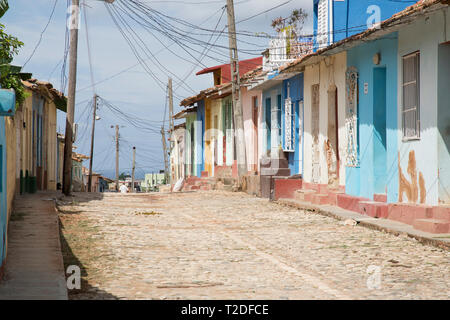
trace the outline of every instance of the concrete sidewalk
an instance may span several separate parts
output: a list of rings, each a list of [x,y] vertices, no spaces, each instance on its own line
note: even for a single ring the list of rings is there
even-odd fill
[[[54,200],[55,193],[39,193],[32,195],[18,196],[15,201],[15,208],[9,226],[8,249],[4,277],[0,282],[0,300],[64,300],[68,299],[64,268],[59,235],[59,223]]]
[[[313,205],[309,203],[293,199],[279,199],[276,203],[299,209],[313,212],[340,220],[344,220],[351,219],[355,221],[360,225],[368,228],[396,235],[405,234],[409,237],[415,239],[421,243],[435,246],[446,250],[450,250],[450,234],[434,234],[414,229],[413,226],[403,223],[386,219],[378,219],[343,209],[338,207],[327,205]]]

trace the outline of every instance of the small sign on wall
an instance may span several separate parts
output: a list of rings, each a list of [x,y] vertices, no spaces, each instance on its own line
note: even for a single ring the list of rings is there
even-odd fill
[[[364,93],[366,96],[369,92],[369,84],[368,83],[364,83]]]

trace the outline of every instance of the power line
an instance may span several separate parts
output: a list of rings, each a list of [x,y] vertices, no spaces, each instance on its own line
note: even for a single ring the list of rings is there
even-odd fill
[[[86,31],[85,32],[87,49],[88,57],[89,68],[90,72],[91,84],[93,91],[94,96],[96,94],[94,77],[92,60],[91,49],[89,38],[89,37],[88,14],[86,2],[87,1],[83,0],[84,12],[84,22]]]
[[[34,49],[28,59],[24,62],[23,67],[24,68],[32,58],[36,52],[42,41],[44,33],[45,33],[47,29],[50,24],[55,12],[56,7],[58,0],[55,0],[54,4],[53,5],[51,13],[47,22],[44,28],[40,34],[39,40],[38,41],[34,48]]]

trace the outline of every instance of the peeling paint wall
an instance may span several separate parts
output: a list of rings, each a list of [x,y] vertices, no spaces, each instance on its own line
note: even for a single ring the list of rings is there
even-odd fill
[[[337,125],[338,127],[337,118],[338,114],[336,109],[337,105],[337,88],[335,84],[331,84],[328,90],[328,124],[327,133],[328,139],[324,143],[324,150],[326,157],[328,176],[328,185],[333,188],[339,187],[339,173],[338,162],[339,152],[337,142],[338,144],[338,140]]]
[[[415,204],[419,202],[421,204],[425,204],[426,200],[425,180],[422,172],[418,172],[416,162],[416,157],[414,151],[410,151],[408,159],[408,166],[406,171],[409,178],[406,177],[402,168],[400,164],[400,154],[399,157],[399,163],[398,167],[399,177],[399,198],[398,202],[402,203],[405,202]],[[419,191],[420,193],[420,199],[419,196]]]
[[[345,113],[346,99],[346,86],[347,54],[344,52],[325,59],[319,64],[306,67],[304,75],[304,142],[305,146],[304,159],[304,178],[306,182],[312,183],[329,184],[333,187],[345,185],[346,177],[346,169],[343,161],[339,161],[339,169],[337,166],[337,154],[341,158],[345,155],[346,145]],[[319,96],[317,101],[313,101],[313,87],[314,85],[318,85]],[[314,110],[313,105],[318,102],[318,109]],[[335,111],[336,105],[337,98],[337,124]],[[336,140],[338,140],[338,146],[336,146]]]
[[[46,140],[47,152],[46,156],[47,160],[47,190],[56,191],[57,177],[57,139],[57,111],[56,107],[53,102],[46,103],[47,107],[47,125],[45,129],[46,133]]]
[[[447,182],[450,176],[445,176],[446,170],[439,166],[449,159],[447,146],[444,149],[445,139],[441,134],[442,130],[441,122],[448,114],[449,107],[447,98],[440,102],[438,98],[439,92],[448,92],[448,74],[440,72],[440,68],[446,68],[445,59],[440,59],[439,54],[449,54],[439,50],[439,44],[446,42],[446,30],[444,12],[440,10],[427,18],[416,18],[412,24],[406,26],[399,30],[398,81],[398,110],[399,114],[398,127],[402,128],[401,116],[402,96],[402,57],[413,52],[420,51],[420,139],[404,141],[400,129],[398,133],[400,161],[400,167],[404,170],[408,167],[410,159],[409,155],[414,151],[417,171],[423,174],[418,176],[419,190],[422,183],[422,200],[429,205],[438,205],[440,197],[444,197],[445,188],[442,184]],[[442,82],[441,77],[447,78],[447,82]],[[448,18],[450,12],[447,7],[446,13]],[[408,202],[407,198],[402,198],[403,202]],[[438,65],[440,60],[443,65]],[[420,196],[416,202],[420,202]]]
[[[261,114],[262,96],[262,92],[257,90],[249,92],[246,87],[241,88],[242,94],[243,111],[244,121],[244,129],[246,145],[246,151],[248,170],[251,171],[259,171],[258,161],[260,154],[258,146],[258,133],[260,125]],[[254,99],[256,97],[258,106],[257,111],[257,117],[255,124],[253,118],[254,116]]]

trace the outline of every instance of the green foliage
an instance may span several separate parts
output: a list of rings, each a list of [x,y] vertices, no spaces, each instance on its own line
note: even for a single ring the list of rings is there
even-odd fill
[[[4,31],[5,26],[2,24],[0,24],[0,63],[1,65],[11,63],[13,59],[14,56],[18,54],[18,52],[19,48],[23,46],[23,43],[16,38],[16,37],[6,34]]]
[[[9,8],[8,0],[0,0],[0,18],[4,15]]]
[[[300,8],[301,9],[296,9],[292,11],[292,13],[287,18],[279,17],[273,20],[271,26],[278,32],[279,32],[288,27],[292,28],[298,37],[300,32],[303,27],[304,23],[308,16],[308,14],[305,10]]]
[[[18,54],[19,49],[24,44],[15,37],[4,32],[4,25],[0,23],[0,86],[5,89],[14,89],[16,94],[16,107],[23,103],[26,99],[27,95],[19,77],[20,68],[9,65],[13,61],[13,57]],[[0,0],[0,16],[4,13],[5,7],[7,11],[8,6],[7,1]]]
[[[16,74],[8,74],[5,76],[0,78],[0,84],[2,88],[7,89],[13,89],[15,90],[16,98],[16,108],[24,102],[27,97],[28,97],[29,93],[26,92],[25,88],[22,83],[20,77]]]

